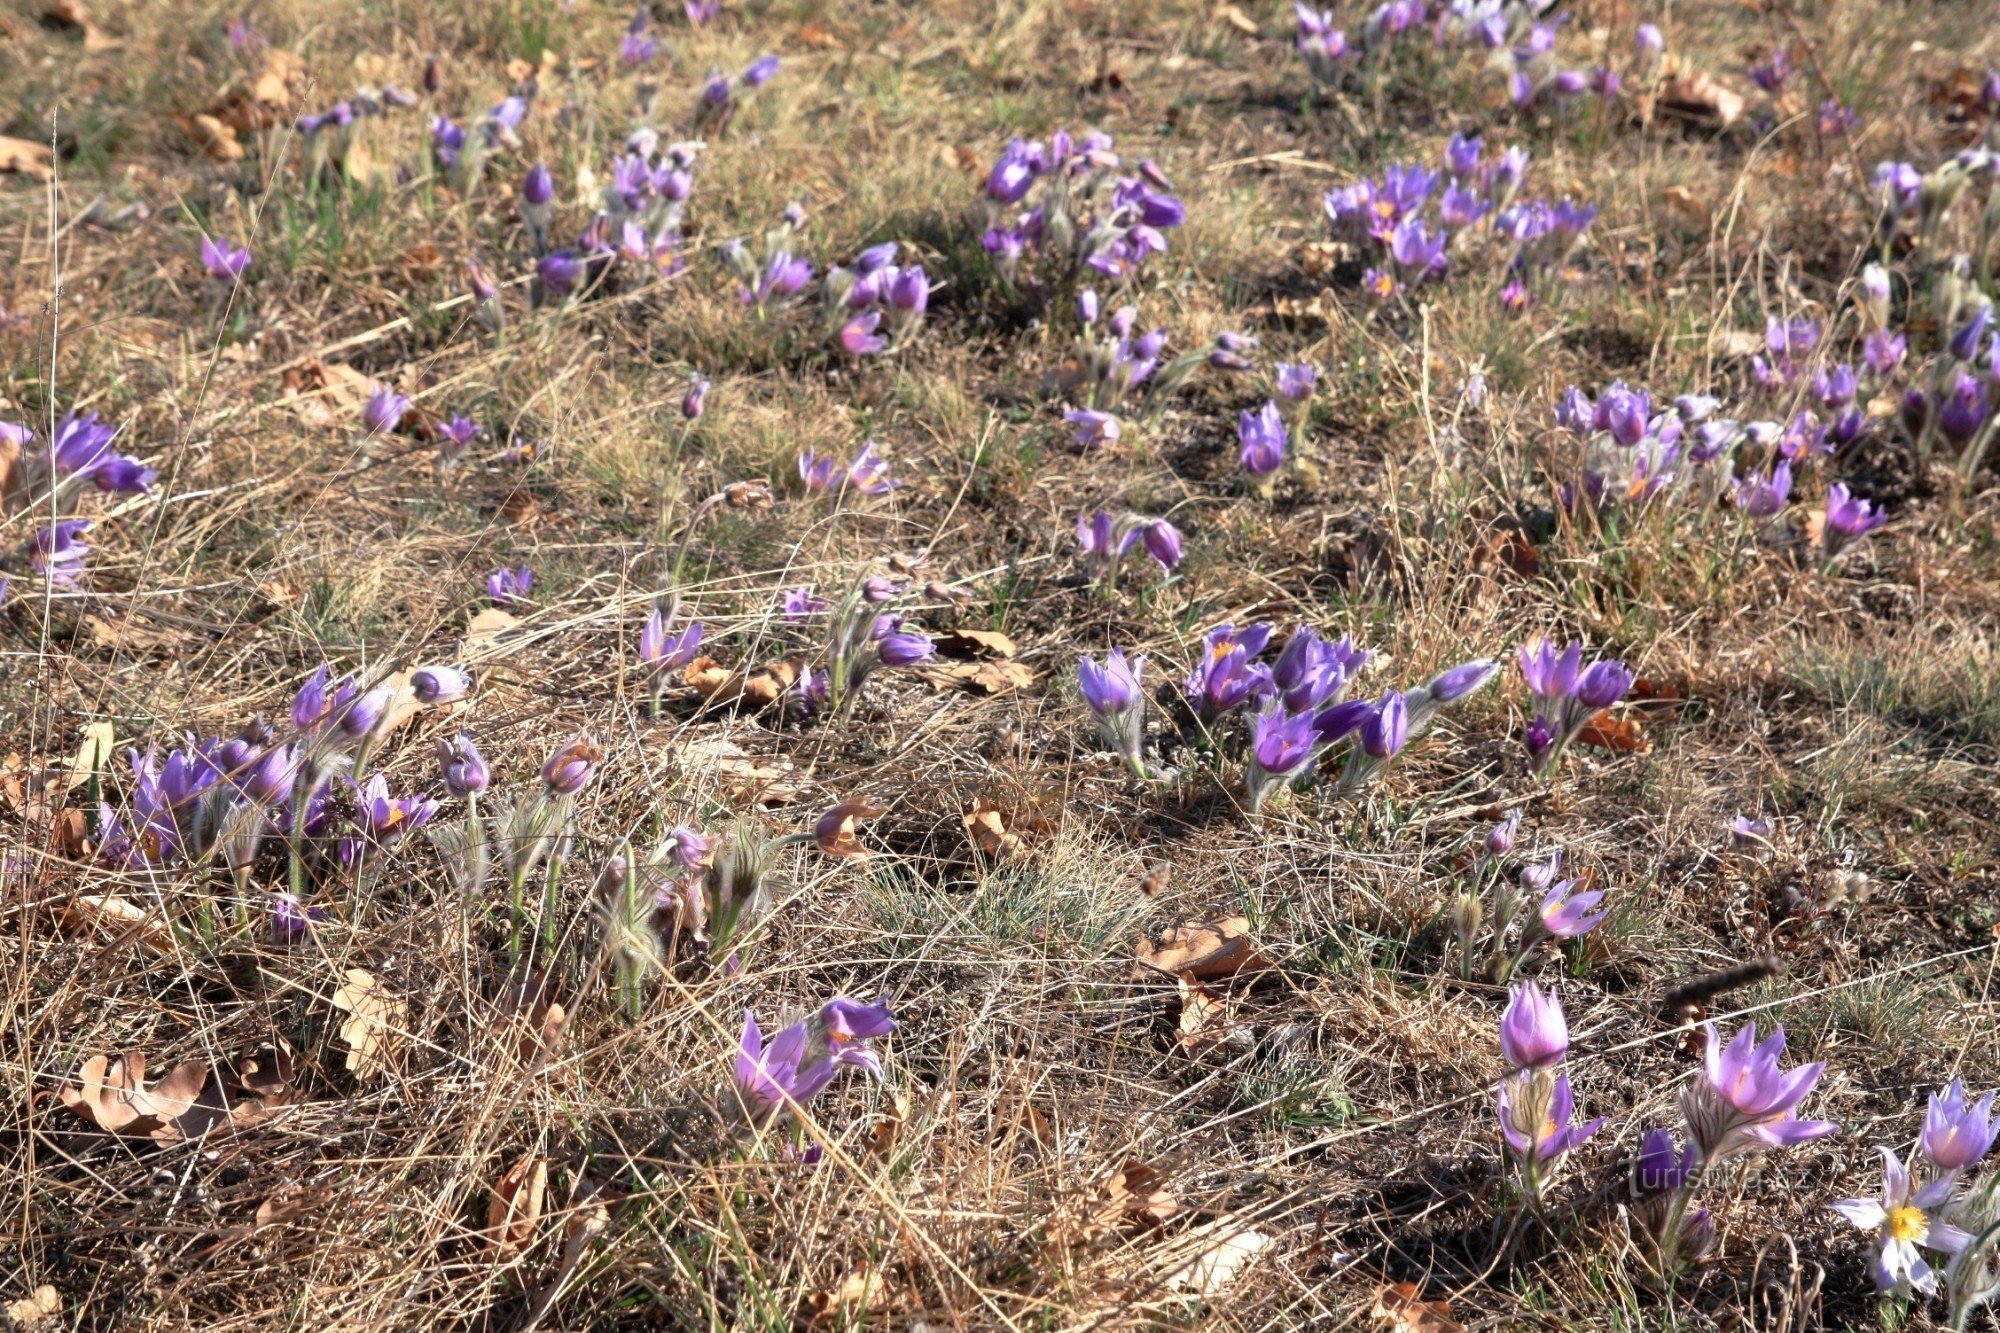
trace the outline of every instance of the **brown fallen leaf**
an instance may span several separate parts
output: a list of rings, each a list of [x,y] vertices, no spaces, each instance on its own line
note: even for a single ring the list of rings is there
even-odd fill
[[[1225,996],[1203,985],[1192,973],[1182,971],[1177,978],[1181,1007],[1178,1025],[1178,1041],[1182,1050],[1190,1054],[1199,1054],[1221,1045],[1227,1034],[1227,1008]]]
[[[1013,692],[1032,684],[1035,678],[1034,673],[1021,663],[1009,660],[960,663],[942,672],[944,679],[973,693],[991,697]]]
[[[177,952],[178,943],[166,921],[153,909],[146,908],[121,897],[105,895],[80,895],[66,902],[62,909],[62,921],[73,928],[108,934],[117,942],[130,941],[146,951],[160,956]]]
[[[53,1285],[43,1284],[36,1287],[29,1296],[8,1302],[5,1307],[6,1314],[11,1324],[24,1329],[29,1328],[60,1313],[62,1306],[61,1295]]]
[[[713,697],[735,674],[711,657],[704,654],[696,657],[683,668],[681,675],[682,683],[694,689],[705,697]]]
[[[1142,966],[1174,976],[1185,973],[1200,981],[1226,978],[1246,970],[1261,970],[1273,966],[1270,960],[1257,952],[1249,936],[1250,924],[1246,917],[1234,916],[1213,926],[1185,923],[1175,927],[1159,940],[1142,939],[1137,948],[1137,960]]]
[[[1687,187],[1677,185],[1666,188],[1661,195],[1672,211],[1704,226],[1710,221],[1711,207],[1706,200]]]
[[[76,754],[70,762],[67,789],[72,791],[85,785],[94,777],[100,777],[115,753],[116,739],[114,724],[107,720],[101,720],[87,725]]]
[[[1629,716],[1613,716],[1608,709],[1601,710],[1584,723],[1576,738],[1579,743],[1603,749],[1630,752],[1644,752],[1649,746],[1636,719]]]
[[[871,1151],[886,1157],[891,1153],[911,1115],[911,1104],[906,1094],[899,1091],[893,1093],[890,1107],[875,1118],[869,1129],[869,1146]]]
[[[361,968],[346,969],[344,982],[335,993],[331,1003],[348,1016],[339,1027],[339,1038],[346,1047],[345,1068],[362,1079],[387,1069],[408,1012],[403,1002],[391,995],[373,975]]]
[[[888,1286],[880,1271],[871,1265],[865,1265],[848,1275],[832,1290],[810,1292],[805,1300],[809,1324],[836,1322],[847,1317],[883,1307],[889,1300]]]
[[[86,52],[104,51],[118,48],[122,43],[103,31],[89,16],[82,0],[53,0],[43,10],[41,21],[45,28],[82,37]]]
[[[1140,891],[1148,898],[1155,898],[1170,885],[1171,867],[1163,862],[1150,868],[1138,885]]]
[[[864,798],[841,802],[828,810],[816,822],[814,831],[816,844],[822,854],[839,857],[865,858],[870,854],[858,839],[858,828],[860,824],[886,813],[886,807],[877,807]]]
[[[739,703],[754,709],[769,707],[783,698],[796,686],[806,667],[803,657],[789,657],[764,663],[746,673],[730,673],[709,658],[702,656],[689,663],[682,673],[683,682],[695,688],[714,706]]]
[[[318,1211],[332,1200],[333,1189],[322,1186],[303,1186],[294,1184],[283,1186],[261,1201],[255,1213],[254,1228],[260,1229],[293,1221]]]
[[[108,652],[136,655],[152,653],[171,654],[184,651],[188,646],[189,636],[177,629],[152,623],[134,614],[122,613],[111,621],[94,613],[86,613],[80,619],[80,628],[95,647]]]
[[[50,146],[12,137],[0,136],[0,171],[25,174],[45,183],[53,176],[53,155]]]
[[[1206,1296],[1217,1294],[1225,1288],[1272,1243],[1272,1237],[1247,1227],[1240,1227],[1222,1232],[1187,1264],[1168,1273],[1163,1280],[1168,1288]]]
[[[246,151],[241,143],[233,126],[213,115],[204,112],[180,120],[182,128],[188,137],[203,154],[214,161],[239,161],[245,157]]]
[[[76,1083],[62,1085],[58,1095],[63,1105],[108,1132],[136,1137],[161,1137],[172,1122],[187,1114],[200,1095],[209,1071],[201,1061],[189,1061],[177,1066],[151,1088],[145,1087],[146,1057],[138,1051],[120,1057],[92,1056],[79,1069]],[[168,1137],[182,1137],[177,1131]]]
[[[511,1264],[524,1256],[532,1245],[545,1200],[548,1182],[548,1161],[531,1153],[524,1156],[505,1172],[492,1191],[483,1235],[497,1265]]]
[[[1531,537],[1517,526],[1495,530],[1488,534],[1473,555],[1474,566],[1490,568],[1495,574],[1506,574],[1522,579],[1533,579],[1539,575],[1541,568],[1540,554]]]
[[[942,632],[934,638],[934,646],[940,655],[950,658],[973,660],[1010,658],[1016,655],[1016,646],[1010,637],[1001,632],[966,629],[953,629]]]
[[[1450,1316],[1448,1302],[1424,1302],[1419,1288],[1413,1283],[1404,1282],[1378,1287],[1374,1309],[1374,1318],[1387,1323],[1390,1328],[1408,1333],[1463,1333],[1463,1326]]]
[[[492,656],[495,648],[508,632],[518,627],[520,620],[508,611],[490,606],[480,610],[470,618],[460,642],[458,656],[461,660],[478,656]]]
[[[1019,855],[1025,848],[1019,835],[1009,830],[999,809],[983,796],[976,800],[973,810],[964,816],[962,821],[973,844],[987,860],[997,861],[1006,860]]]
[[[995,1131],[1002,1134],[1017,1128],[1031,1141],[1044,1151],[1053,1151],[1058,1147],[1059,1139],[1048,1117],[1026,1095],[1010,1094],[1001,1103],[995,1113]]]
[[[1095,1215],[1100,1224],[1109,1227],[1133,1226],[1143,1229],[1155,1229],[1182,1211],[1177,1198],[1166,1186],[1164,1174],[1156,1167],[1135,1159],[1127,1159],[1103,1187],[1103,1199]]]
[[[1211,20],[1229,26],[1248,36],[1257,36],[1260,32],[1259,24],[1239,7],[1232,3],[1224,3],[1216,6],[1211,13]]]
[[[1713,75],[1704,70],[1689,70],[1668,77],[1652,100],[1649,107],[1654,113],[1685,121],[1725,128],[1735,123],[1742,115],[1746,107],[1745,99],[1719,82]]]
[[[309,72],[304,61],[292,52],[278,46],[267,46],[260,55],[259,64],[249,83],[248,94],[253,101],[279,115],[288,110],[310,81]]]

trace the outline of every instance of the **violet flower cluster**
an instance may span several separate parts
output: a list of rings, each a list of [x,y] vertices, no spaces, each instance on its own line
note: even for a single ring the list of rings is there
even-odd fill
[[[1525,744],[1536,770],[1545,771],[1554,764],[1587,723],[1600,712],[1618,703],[1632,687],[1634,675],[1620,660],[1602,659],[1585,666],[1582,662],[1583,644],[1574,641],[1559,651],[1552,642],[1544,638],[1533,645],[1523,644],[1518,654],[1522,675],[1536,701],[1536,712],[1525,731]]]
[[[1558,1071],[1570,1044],[1566,1020],[1558,998],[1529,983],[1513,988],[1499,1027],[1500,1046],[1511,1070],[1499,1083],[1495,1106],[1503,1141],[1525,1199],[1538,1206],[1549,1180],[1564,1158],[1604,1127],[1604,1116],[1575,1124],[1575,1098],[1566,1074]]]
[[[1184,224],[1187,212],[1161,169],[1148,159],[1128,171],[1109,135],[1094,130],[1075,137],[1060,129],[1044,141],[1011,140],[990,169],[983,192],[984,222],[982,245],[1000,276],[1009,284],[1074,283],[1093,273],[1124,282],[1135,279],[1149,258],[1169,248],[1166,233]]]
[[[1452,251],[1467,251],[1478,234],[1486,237],[1498,269],[1514,275],[1502,293],[1502,302],[1515,309],[1531,300],[1522,277],[1563,262],[1588,231],[1598,210],[1567,199],[1555,204],[1540,200],[1512,202],[1524,179],[1529,155],[1517,146],[1487,160],[1481,137],[1455,136],[1447,147],[1443,171],[1412,165],[1390,166],[1381,177],[1328,191],[1322,202],[1337,237],[1359,248],[1364,258],[1363,291],[1372,302],[1383,303],[1448,274]]]
[[[1141,545],[1163,571],[1171,573],[1182,560],[1183,539],[1178,529],[1169,520],[1126,513],[1115,519],[1104,509],[1091,514],[1078,516],[1076,532],[1080,553],[1093,583],[1108,592],[1116,587],[1118,568],[1124,555],[1135,545]]]
[[[901,350],[922,329],[932,289],[924,268],[915,264],[898,265],[899,242],[890,241],[864,249],[851,266],[829,268],[822,285],[824,333],[846,354],[857,358]]]
[[[1257,348],[1256,338],[1232,332],[1219,334],[1208,347],[1167,358],[1170,334],[1164,327],[1138,333],[1139,308],[1128,304],[1104,316],[1096,289],[1084,288],[1077,296],[1078,333],[1072,348],[1085,407],[1067,413],[1078,446],[1091,449],[1117,440],[1122,430],[1116,411],[1143,396],[1154,408],[1183,387],[1204,367],[1230,372],[1248,370],[1252,364],[1247,355]]]
[[[864,577],[830,612],[826,664],[823,676],[807,671],[797,687],[805,703],[839,717],[851,710],[865,681],[879,667],[905,668],[929,661],[936,653],[932,639],[901,616],[883,609],[909,594],[911,580],[896,574]]]
[[[1871,1238],[1869,1270],[1881,1292],[1902,1299],[1937,1294],[1941,1284],[1949,1309],[1948,1327],[1963,1330],[1973,1312],[2000,1295],[2000,1175],[1969,1183],[1966,1176],[1988,1156],[1995,1142],[1994,1092],[1975,1100],[1967,1098],[1961,1081],[1954,1079],[1943,1091],[1930,1094],[1915,1157],[1907,1163],[1888,1147],[1879,1147],[1884,1175],[1879,1197],[1849,1199],[1830,1204],[1832,1210]]]
[[[887,461],[881,456],[878,445],[872,440],[864,443],[851,460],[844,463],[832,455],[822,455],[810,448],[799,455],[797,466],[801,481],[809,492],[850,493],[878,497],[904,485],[889,474]]]
[[[1553,8],[1553,0],[1385,0],[1367,14],[1351,39],[1330,10],[1320,11],[1299,0],[1294,5],[1297,27],[1296,46],[1316,81],[1337,86],[1361,65],[1363,56],[1373,59],[1378,68],[1399,41],[1429,37],[1434,47],[1467,46],[1492,52],[1508,46],[1510,37],[1521,33],[1523,46],[1533,46],[1532,33],[1547,26],[1539,22]]]
[[[733,80],[721,70],[712,70],[703,84],[696,107],[694,121],[696,127],[712,137],[725,130],[751,95],[771,80],[779,72],[781,61],[775,54],[767,54],[755,60]]]
[[[37,434],[24,424],[0,422],[0,469],[13,468],[23,497],[20,514],[37,517],[53,512],[56,517],[36,527],[26,546],[31,569],[59,588],[75,587],[85,576],[91,546],[84,538],[94,525],[90,518],[70,517],[83,495],[93,492],[114,497],[148,494],[159,474],[135,457],[113,450],[118,428],[101,421],[97,413],[81,414],[71,411],[57,424],[47,447],[37,447]]]
[[[1520,867],[1517,878],[1510,879],[1505,868],[1506,857],[1513,850],[1520,823],[1519,811],[1486,830],[1464,887],[1451,909],[1453,937],[1459,956],[1460,975],[1469,981],[1482,972],[1495,982],[1506,983],[1543,942],[1580,938],[1596,928],[1610,915],[1601,905],[1607,893],[1589,889],[1584,877],[1559,878],[1564,852],[1559,847],[1544,861]]]
[[[857,1068],[876,1079],[882,1078],[881,1060],[871,1043],[896,1031],[896,1024],[886,1003],[865,1004],[845,998],[834,998],[809,1018],[788,1025],[766,1043],[753,1014],[746,1010],[735,1059],[733,1079],[734,1111],[742,1122],[755,1129],[769,1128],[802,1109],[829,1086],[844,1068]]]

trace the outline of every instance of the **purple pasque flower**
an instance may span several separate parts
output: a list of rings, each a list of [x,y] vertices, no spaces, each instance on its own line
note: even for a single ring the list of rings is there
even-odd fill
[[[1621,700],[1634,683],[1634,675],[1623,663],[1614,659],[1606,659],[1594,663],[1579,674],[1575,691],[1578,702],[1593,713],[1609,707]]]
[[[1782,512],[1788,503],[1792,484],[1790,461],[1781,459],[1768,475],[1752,474],[1734,481],[1734,496],[1737,509],[1754,518],[1771,518]]]
[[[1817,1061],[1786,1071],[1779,1067],[1786,1047],[1782,1026],[1759,1044],[1755,1022],[1749,1022],[1725,1045],[1711,1022],[1705,1026],[1706,1047],[1702,1074],[1682,1094],[1682,1107],[1692,1141],[1703,1161],[1712,1167],[1736,1153],[1784,1147],[1837,1132],[1837,1124],[1797,1119],[1798,1108],[1822,1075],[1825,1066]]]
[[[838,488],[846,481],[846,470],[834,456],[820,454],[810,447],[800,454],[797,463],[799,476],[809,491],[824,491]]]
[[[1446,228],[1462,230],[1475,224],[1491,209],[1491,203],[1470,187],[1454,182],[1446,190],[1440,202],[1439,216]],[[1440,241],[1449,241],[1447,236]]]
[[[1414,285],[1428,276],[1442,276],[1446,266],[1445,251],[1449,238],[1444,232],[1431,236],[1421,218],[1407,217],[1396,224],[1388,239],[1390,254],[1405,278]]]
[[[1568,879],[1551,884],[1538,906],[1538,918],[1530,924],[1530,932],[1560,939],[1576,938],[1588,933],[1609,916],[1609,909],[1592,912],[1606,895],[1604,891],[1576,892],[1581,879]]]
[[[1543,638],[1534,647],[1524,644],[1519,651],[1519,663],[1524,679],[1532,693],[1546,702],[1559,702],[1574,693],[1581,666],[1583,646],[1580,642],[1573,642],[1559,652],[1550,640]]]
[[[543,765],[541,776],[550,793],[558,795],[573,795],[587,785],[603,756],[601,750],[589,738],[580,738],[564,745],[550,755]]]
[[[1244,765],[1244,784],[1247,809],[1254,817],[1274,790],[1308,772],[1321,746],[1312,712],[1290,713],[1276,700],[1267,701],[1252,721],[1249,752]]]
[[[1274,401],[1267,401],[1256,413],[1245,411],[1239,414],[1238,432],[1242,467],[1253,477],[1266,484],[1284,464],[1289,438],[1282,414]]]
[[[889,339],[876,333],[882,319],[881,312],[872,310],[848,321],[840,329],[838,341],[843,351],[852,356],[860,357],[878,354],[887,348]]]
[[[1947,349],[1952,357],[1961,362],[1970,363],[1975,359],[1993,317],[1993,306],[1987,302],[1981,302],[1967,320],[1954,332],[1947,345]]]
[[[1203,651],[1184,683],[1185,694],[1205,722],[1211,720],[1249,700],[1270,693],[1275,689],[1269,668],[1253,660],[1267,646],[1272,629],[1265,625],[1248,626],[1240,635],[1227,623],[1204,635]]]
[[[720,0],[683,0],[683,8],[690,24],[697,27],[704,26],[716,19],[720,12]]]
[[[894,1031],[897,1025],[885,1004],[865,1005],[841,997],[828,1003],[813,1018],[788,1025],[766,1045],[753,1014],[747,1009],[735,1059],[733,1084],[741,1115],[752,1127],[765,1128],[817,1096],[844,1067],[858,1067],[877,1079],[881,1076],[880,1060],[868,1043]]]
[[[372,735],[390,710],[395,698],[395,688],[385,682],[362,692],[357,687],[343,688],[334,703],[335,725],[341,734],[351,740],[363,740]]]
[[[89,519],[63,519],[37,531],[31,542],[30,557],[31,568],[57,586],[72,586],[81,578],[90,548],[81,538],[93,526]]]
[[[1609,433],[1615,442],[1628,448],[1634,447],[1646,436],[1651,416],[1651,396],[1645,390],[1630,388],[1621,381],[1614,381],[1597,400],[1592,410],[1591,424],[1595,430]]]
[[[1978,433],[1993,413],[1986,383],[1960,370],[1938,409],[1938,427],[1954,446],[1964,447]]]
[[[1883,1184],[1879,1200],[1862,1198],[1841,1200],[1828,1207],[1860,1230],[1876,1232],[1875,1250],[1870,1263],[1871,1275],[1883,1293],[1910,1287],[1928,1296],[1937,1290],[1936,1272],[1920,1253],[1920,1248],[1952,1258],[1973,1242],[1974,1236],[1946,1221],[1955,1178],[1947,1173],[1917,1189],[1906,1166],[1887,1147],[1877,1147],[1883,1159]]]
[[[391,433],[398,428],[412,405],[409,399],[384,386],[376,389],[364,405],[361,415],[361,421],[365,432],[370,435]]]
[[[280,945],[292,943],[310,933],[313,923],[328,920],[328,913],[322,908],[305,906],[295,895],[288,892],[279,892],[272,895],[270,914],[270,935],[273,942]]]
[[[1775,47],[1763,63],[1753,66],[1747,71],[1752,81],[1760,88],[1767,92],[1777,92],[1789,82],[1793,74],[1793,65],[1788,50]]]
[[[200,246],[200,259],[209,276],[220,281],[236,282],[240,280],[252,262],[252,255],[248,248],[233,247],[227,242],[204,236]]]
[[[1406,744],[1410,729],[1408,705],[1403,694],[1396,691],[1388,691],[1358,728],[1360,750],[1378,761],[1386,761],[1395,757]]]
[[[1566,1017],[1554,990],[1544,992],[1530,982],[1514,986],[1500,1023],[1499,1036],[1503,1056],[1513,1069],[1548,1068],[1560,1063],[1566,1055],[1569,1039]]]
[[[244,795],[255,804],[267,806],[289,797],[302,761],[300,746],[295,741],[266,748],[247,762],[241,786]]]
[[[774,77],[781,67],[780,58],[774,54],[765,54],[754,61],[741,73],[739,81],[743,86],[751,88],[760,87]]]
[[[1105,740],[1118,752],[1136,777],[1147,777],[1143,758],[1145,698],[1143,688],[1143,655],[1129,660],[1114,646],[1102,666],[1086,656],[1079,659],[1078,687]]]
[[[1731,820],[1729,826],[1733,845],[1739,849],[1768,845],[1773,831],[1773,825],[1769,818],[1761,816],[1738,815]]]
[[[1275,390],[1278,402],[1296,407],[1309,401],[1315,392],[1319,372],[1317,367],[1308,363],[1281,363],[1274,367]]]
[[[622,36],[619,55],[621,64],[630,67],[644,66],[652,61],[657,53],[658,42],[647,34],[646,25],[649,16],[646,8],[640,8]]]
[[[1273,682],[1288,710],[1295,712],[1312,712],[1338,703],[1370,654],[1355,646],[1350,636],[1331,644],[1308,626],[1301,625],[1291,635],[1270,668]]]
[[[484,758],[469,733],[461,729],[453,738],[439,738],[435,744],[447,789],[453,794],[462,797],[472,797],[485,790],[490,782],[490,771]]]
[[[1888,522],[1888,513],[1864,500],[1853,496],[1845,484],[1837,483],[1829,488],[1822,537],[1823,557],[1830,562],[1850,545]]]
[[[1966,1100],[1961,1080],[1955,1078],[1943,1092],[1930,1094],[1920,1145],[1923,1155],[1938,1169],[1955,1175],[1977,1164],[1992,1148],[1997,1133],[1991,1117],[1996,1094],[1990,1092],[1976,1102]]]
[[[543,290],[551,296],[560,297],[569,295],[579,287],[584,275],[584,265],[574,254],[567,250],[553,252],[542,257],[536,265],[536,276]]]
[[[525,564],[515,569],[500,568],[487,576],[485,584],[488,593],[495,606],[503,608],[523,605],[531,592],[534,578],[531,568]]]
[[[685,666],[694,659],[704,636],[704,625],[697,620],[677,632],[668,632],[663,610],[656,606],[650,612],[639,637],[638,651],[640,660],[656,672],[664,672]]]
[[[1172,571],[1180,562],[1183,556],[1183,538],[1178,528],[1166,519],[1153,519],[1148,521],[1139,529],[1140,539],[1148,554],[1166,571]]]
[[[830,605],[826,600],[815,595],[809,586],[785,590],[781,600],[782,613],[788,621],[801,622],[815,619],[827,612]]]
[[[1117,442],[1121,435],[1122,427],[1119,418],[1113,414],[1092,409],[1080,409],[1066,413],[1064,418],[1074,426],[1073,442],[1081,448],[1093,449]]]
[[[878,639],[876,646],[881,661],[887,666],[898,667],[913,665],[930,659],[935,653],[934,641],[928,636],[917,630],[899,629]]]
[[[1544,1171],[1597,1133],[1606,1121],[1602,1116],[1581,1124],[1571,1124],[1575,1111],[1574,1097],[1566,1074],[1551,1074],[1547,1069],[1526,1069],[1501,1081],[1496,1106],[1503,1136],[1532,1193],[1538,1193]]]
[[[1446,670],[1435,677],[1425,688],[1429,698],[1439,704],[1454,703],[1472,694],[1489,682],[1498,672],[1498,664],[1488,659],[1477,659]]]
[[[358,790],[358,810],[367,836],[378,848],[391,846],[409,832],[427,823],[438,811],[438,802],[426,797],[392,797],[385,776],[376,772]]]
[[[845,470],[845,484],[851,489],[870,496],[878,496],[904,485],[901,481],[889,478],[886,460],[879,455],[879,446],[872,440],[866,442]]]
[[[680,404],[680,410],[683,418],[689,421],[699,420],[705,414],[707,398],[713,383],[708,377],[697,372],[690,374],[686,390]]]

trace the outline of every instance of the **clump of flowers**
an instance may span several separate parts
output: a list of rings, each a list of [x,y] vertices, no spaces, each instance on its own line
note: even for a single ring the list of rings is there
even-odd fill
[[[1069,413],[1079,446],[1090,448],[1117,440],[1121,425],[1113,412],[1142,398],[1155,408],[1184,386],[1204,367],[1233,372],[1250,368],[1246,353],[1256,348],[1256,339],[1229,331],[1219,335],[1207,348],[1166,359],[1171,334],[1162,327],[1138,334],[1136,327],[1140,314],[1137,305],[1127,305],[1103,317],[1096,289],[1086,287],[1077,298],[1078,333],[1072,348],[1085,408]]]
[[[1575,1100],[1567,1075],[1557,1071],[1567,1052],[1569,1038],[1565,1016],[1557,997],[1528,983],[1514,988],[1499,1027],[1500,1046],[1512,1070],[1499,1084],[1496,1107],[1503,1141],[1523,1194],[1531,1206],[1539,1206],[1545,1187],[1565,1156],[1597,1133],[1605,1123],[1604,1116],[1574,1124]]]
[[[851,710],[866,679],[881,667],[903,668],[920,664],[934,657],[934,641],[903,618],[884,609],[909,593],[910,581],[904,577],[871,576],[861,580],[830,612],[828,646],[824,676],[817,679],[809,701],[838,717]]]
[[[304,142],[311,174],[317,177],[328,165],[345,171],[348,159],[370,121],[387,115],[390,111],[418,106],[420,99],[413,93],[392,84],[379,87],[363,87],[325,110],[300,116],[295,123],[295,128]]]
[[[862,357],[900,350],[910,342],[922,328],[932,288],[925,270],[920,265],[895,263],[901,246],[892,240],[863,250],[851,266],[829,268],[823,284],[824,313],[823,325],[828,337],[848,356]]]
[[[1482,138],[1460,135],[1448,144],[1443,171],[1434,171],[1419,165],[1392,165],[1379,177],[1329,191],[1322,202],[1337,238],[1357,248],[1366,267],[1361,280],[1364,293],[1375,304],[1398,298],[1427,282],[1442,281],[1450,271],[1452,253],[1468,253],[1482,236],[1499,269],[1526,276],[1562,263],[1587,232],[1598,210],[1569,200],[1512,202],[1526,175],[1529,154],[1517,146],[1486,159]]]
[[[810,261],[794,253],[799,224],[789,212],[777,227],[765,232],[761,255],[753,253],[740,239],[733,239],[721,246],[721,256],[738,278],[740,298],[762,318],[770,318],[798,304],[816,273]]]
[[[1524,740],[1536,770],[1547,770],[1594,717],[1618,702],[1632,688],[1634,674],[1619,660],[1605,659],[1582,666],[1583,644],[1573,642],[1559,652],[1551,641],[1544,639],[1520,649],[1519,660],[1523,677],[1537,702],[1537,712],[1529,724]]]
[[[1127,513],[1114,520],[1107,511],[1099,510],[1090,515],[1079,515],[1075,527],[1081,556],[1094,584],[1108,591],[1115,588],[1118,569],[1124,555],[1135,545],[1141,545],[1164,571],[1171,573],[1182,559],[1183,542],[1179,530],[1168,520]]]
[[[867,440],[851,461],[844,464],[831,455],[822,455],[809,448],[798,457],[798,469],[801,480],[808,490],[814,492],[850,492],[870,496],[884,495],[904,484],[889,475],[887,462],[880,454],[878,444]]]
[[[766,54],[751,63],[733,80],[720,70],[712,70],[703,85],[696,107],[694,121],[697,128],[712,137],[725,131],[750,95],[774,78],[780,68],[780,58],[774,54]]]
[[[984,221],[982,245],[1002,279],[1011,285],[1071,285],[1091,273],[1121,281],[1134,280],[1149,259],[1169,248],[1166,233],[1184,224],[1186,212],[1164,173],[1148,159],[1128,171],[1109,135],[1093,130],[1075,138],[1059,129],[1046,141],[1011,140],[990,169],[983,192]]]
[[[1514,847],[1520,821],[1519,811],[1488,829],[1475,856],[1464,887],[1452,908],[1452,925],[1461,976],[1469,980],[1481,972],[1504,984],[1544,942],[1581,938],[1607,919],[1610,910],[1600,907],[1607,893],[1588,889],[1584,877],[1559,878],[1564,854],[1558,847],[1547,860],[1522,867],[1511,880],[1504,864]]]
[[[731,1109],[741,1122],[754,1129],[767,1129],[799,1111],[828,1087],[843,1068],[858,1068],[878,1080],[882,1075],[881,1062],[871,1043],[897,1030],[886,1002],[867,1004],[838,997],[824,1005],[816,1014],[784,1028],[766,1044],[753,1014],[746,1010],[734,1066]]]

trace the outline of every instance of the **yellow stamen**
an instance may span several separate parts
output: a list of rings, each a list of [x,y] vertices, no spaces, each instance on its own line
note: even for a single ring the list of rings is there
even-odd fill
[[[1893,1240],[1908,1243],[1922,1243],[1928,1235],[1929,1226],[1927,1218],[1922,1209],[1907,1205],[1890,1211],[1886,1223],[1886,1231]]]

